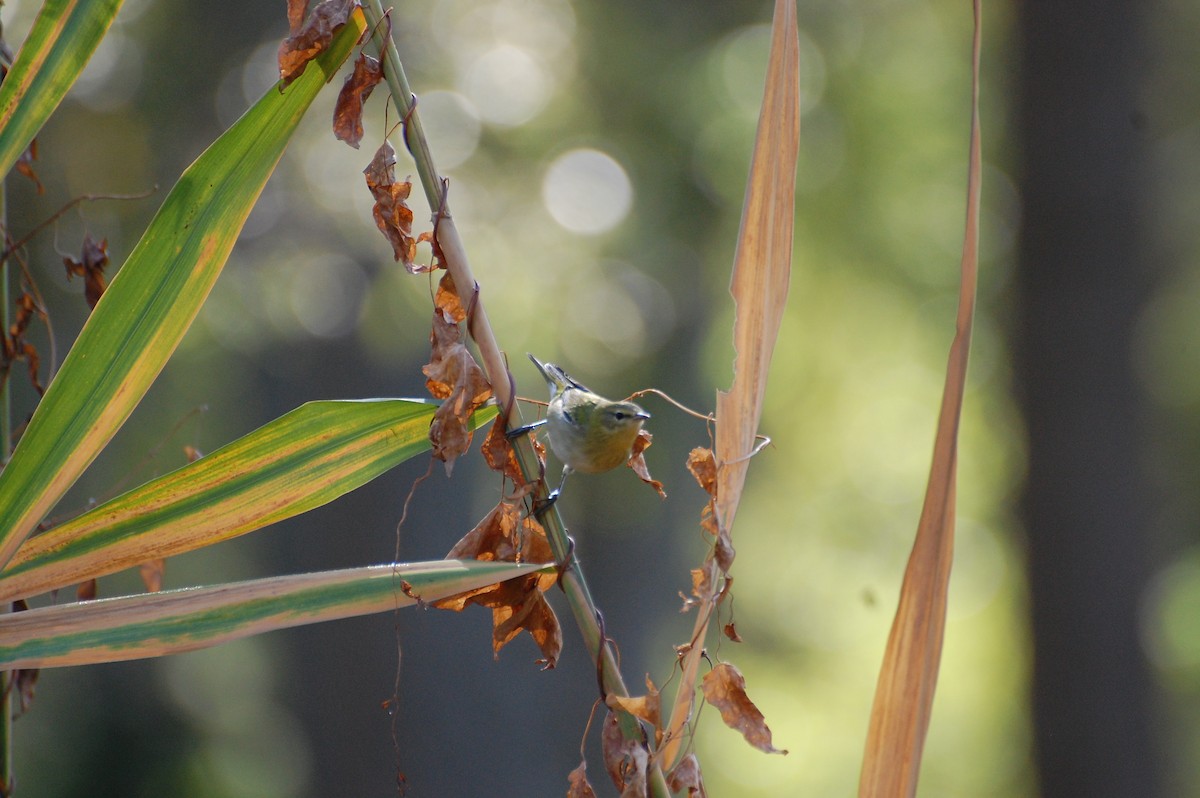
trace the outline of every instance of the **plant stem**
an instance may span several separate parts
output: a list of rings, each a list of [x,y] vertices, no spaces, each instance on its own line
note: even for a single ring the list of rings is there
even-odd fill
[[[488,320],[479,285],[472,273],[464,246],[451,216],[445,194],[447,185],[436,170],[412,92],[390,32],[390,17],[384,12],[380,0],[365,0],[363,8],[374,43],[378,47],[384,75],[395,103],[402,116],[405,144],[413,158],[426,196],[438,219],[436,227],[438,242],[447,268],[461,297],[472,309],[468,322],[468,331],[478,347],[485,369],[508,428],[520,426],[520,411],[515,401],[515,384]],[[602,640],[598,610],[588,588],[580,566],[571,553],[571,546],[557,508],[552,507],[542,518],[556,562],[565,568],[559,582],[593,659],[601,662],[604,692],[625,697],[629,694],[618,669],[612,647]],[[540,464],[529,437],[524,435],[512,442],[526,479],[538,479]],[[641,742],[645,736],[637,720],[627,713],[617,712],[625,738]],[[653,766],[649,781],[652,795],[664,797],[671,795],[658,763]],[[547,490],[544,483],[538,487],[537,500],[546,500]]]

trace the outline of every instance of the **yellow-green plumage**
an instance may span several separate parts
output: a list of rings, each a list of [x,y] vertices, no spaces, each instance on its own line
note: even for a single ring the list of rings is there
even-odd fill
[[[632,402],[611,401],[600,396],[574,380],[556,365],[539,361],[532,355],[528,355],[550,386],[550,400],[546,420],[550,448],[566,467],[565,471],[577,471],[585,473],[600,473],[620,466],[629,459],[633,443],[649,414]]]

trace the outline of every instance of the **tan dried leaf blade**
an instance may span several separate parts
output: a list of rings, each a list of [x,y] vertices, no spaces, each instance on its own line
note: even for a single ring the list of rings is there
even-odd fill
[[[107,238],[97,243],[89,234],[85,234],[80,260],[76,260],[70,257],[64,257],[63,261],[69,281],[73,276],[83,277],[85,289],[85,299],[93,310],[107,286],[104,270],[110,261],[107,252]]]
[[[365,103],[383,76],[380,60],[361,52],[351,74],[344,83],[335,105],[333,127],[335,137],[358,149],[364,133],[362,118]]]
[[[727,726],[740,732],[751,745],[767,753],[788,753],[773,747],[771,733],[765,722],[765,718],[746,694],[744,677],[736,667],[728,663],[721,663],[702,678],[702,691],[706,701],[717,708]]]
[[[346,23],[350,14],[358,5],[357,0],[325,0],[317,5],[304,23],[295,28],[296,9],[289,3],[289,22],[293,25],[290,36],[281,43],[278,52],[278,61],[280,77],[285,86],[301,75],[308,63],[329,47],[335,32]]]
[[[662,482],[651,477],[643,453],[652,443],[652,434],[643,429],[639,431],[633,443],[631,455],[626,464],[632,469],[642,481],[650,485],[664,500],[667,495],[664,490]]]
[[[569,786],[567,798],[596,798],[596,793],[588,781],[586,775],[586,761],[581,761],[580,765],[575,769],[569,773],[568,778]]]
[[[649,763],[649,755],[645,746],[636,741],[627,739],[623,736],[616,715],[611,711],[606,714],[601,733],[602,752],[606,768],[614,784],[621,792],[622,798],[644,798],[647,794],[647,771]]]
[[[965,230],[960,268],[961,280],[955,331],[949,354],[929,479],[911,554],[905,570],[898,605],[880,669],[868,732],[859,786],[859,796],[915,794],[937,684],[947,609],[948,585],[953,558],[958,434],[964,398],[978,276],[978,243],[981,171],[980,121],[978,112],[981,27],[981,4],[976,0],[972,52],[972,98]]]
[[[433,605],[438,608],[459,611],[473,603],[493,610],[493,647],[496,654],[523,630],[528,631],[542,651],[544,668],[554,668],[561,653],[562,635],[557,619],[542,593],[556,582],[556,574],[535,574],[448,598]],[[553,558],[544,529],[533,518],[520,518],[521,508],[517,503],[501,502],[452,548],[446,559],[476,559],[490,561],[550,562]]]
[[[415,264],[417,241],[412,234],[413,211],[405,204],[413,189],[410,180],[396,183],[394,167],[396,163],[395,150],[386,139],[376,152],[371,162],[364,170],[365,179],[375,202],[372,209],[372,214],[378,228],[392,246],[395,260],[402,263],[407,271],[414,274],[428,271],[428,268]]]
[[[679,793],[686,789],[688,798],[707,798],[707,793],[702,781],[700,766],[695,754],[687,754],[667,776],[668,787],[674,793]]]
[[[486,376],[462,340],[462,332],[458,324],[449,320],[439,305],[433,315],[431,337],[431,361],[421,369],[427,378],[426,385],[431,395],[442,402],[431,423],[429,435],[434,456],[445,463],[447,474],[451,472],[455,460],[468,449],[472,435],[469,423],[470,415],[490,398],[492,391]]]

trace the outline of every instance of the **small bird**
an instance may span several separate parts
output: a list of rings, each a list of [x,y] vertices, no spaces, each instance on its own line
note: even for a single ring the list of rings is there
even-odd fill
[[[598,473],[614,469],[629,460],[635,439],[650,414],[632,402],[609,400],[593,392],[572,378],[556,365],[541,362],[530,353],[529,358],[539,370],[551,390],[546,419],[510,432],[510,436],[516,436],[543,424],[547,427],[550,448],[564,464],[563,474],[558,487],[551,493],[546,506],[556,500],[570,472]]]

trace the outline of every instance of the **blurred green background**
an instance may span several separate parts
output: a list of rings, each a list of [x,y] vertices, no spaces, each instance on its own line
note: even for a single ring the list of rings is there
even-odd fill
[[[965,200],[971,16],[968,3],[893,0],[856,5],[827,0],[799,5],[802,115],[795,260],[789,304],[773,365],[762,430],[775,442],[753,462],[735,532],[735,616],[744,644],[712,641],[712,655],[738,664],[786,757],[759,754],[705,709],[695,743],[712,796],[849,795],[855,789],[878,667],[922,499],[955,308]],[[398,3],[391,21],[493,323],[524,395],[544,398],[525,351],[560,363],[581,380],[611,396],[653,386],[702,411],[731,377],[729,273],[766,59],[771,4],[436,0]],[[405,612],[283,632],[169,659],[43,672],[34,708],[15,725],[19,796],[304,796],[393,794],[399,769],[414,796],[564,794],[595,695],[594,671],[560,602],[567,649],[557,670],[540,673],[527,636],[492,658],[487,613]],[[310,399],[423,395],[431,281],[403,273],[373,224],[362,170],[396,117],[376,90],[361,151],[333,140],[329,125],[340,76],[316,102],[261,199],[198,322],[132,419],[59,509],[64,516],[182,463],[185,444],[209,451]],[[960,453],[958,535],[943,664],[921,779],[922,796],[1016,796],[1037,794],[1026,537],[1019,500],[1028,452],[1011,342],[1019,301],[1013,286],[1022,216],[1016,137],[1018,48],[1012,3],[986,6],[982,102],[985,159],[980,295]],[[80,82],[40,136],[40,197],[22,177],[9,178],[10,227],[20,235],[76,194],[159,192],[148,200],[87,203],[29,246],[29,261],[51,308],[59,360],[86,313],[80,282],[68,283],[59,264],[90,231],[120,264],[181,170],[274,81],[274,52],[287,31],[283,4],[129,0]],[[1153,733],[1165,794],[1200,793],[1200,555],[1196,478],[1200,435],[1198,210],[1200,110],[1186,31],[1196,31],[1198,10],[1180,0],[1156,4],[1145,34],[1152,65],[1144,108],[1151,190],[1141,208],[1157,254],[1156,284],[1138,313],[1134,350],[1149,426],[1143,464],[1157,497],[1146,543],[1154,571],[1135,597],[1142,653],[1152,672]],[[671,681],[674,653],[693,623],[678,610],[705,548],[696,523],[705,497],[682,467],[688,450],[709,440],[702,424],[647,396],[655,440],[647,461],[670,495],[664,502],[625,471],[572,481],[561,508],[631,685]],[[427,466],[413,461],[336,503],[258,534],[168,562],[167,587],[314,570],[442,556],[496,500],[496,480],[474,454],[420,486],[403,530],[395,529],[408,488]],[[39,4],[8,1],[1,12],[6,38],[16,50]],[[101,579],[101,596],[139,589],[136,574]],[[589,742],[590,777],[603,789],[603,764]],[[400,655],[395,743],[388,711]],[[30,408],[29,390],[16,378],[18,416]],[[427,230],[430,211],[414,191],[417,223]]]

